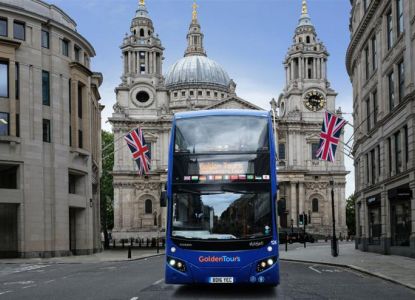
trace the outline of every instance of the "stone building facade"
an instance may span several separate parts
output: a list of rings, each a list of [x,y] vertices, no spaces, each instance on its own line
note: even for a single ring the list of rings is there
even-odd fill
[[[124,38],[121,48],[124,59],[124,70],[121,83],[116,89],[116,101],[113,114],[110,121],[113,127],[115,143],[114,166],[114,224],[113,237],[118,238],[154,237],[165,229],[166,213],[164,208],[160,208],[159,198],[166,181],[168,150],[172,117],[175,112],[203,109],[247,109],[262,110],[258,106],[237,96],[236,91],[236,84],[219,64],[208,57],[204,45],[204,36],[197,18],[197,12],[195,6],[187,37],[187,45],[184,56],[171,66],[163,77],[162,68],[163,49],[143,0],[140,4],[132,21],[129,35]],[[311,159],[311,144],[318,141],[323,115],[322,110],[305,109],[304,98],[310,92],[319,90],[327,99],[324,103],[324,108],[335,109],[335,93],[329,86],[326,76],[325,66],[328,55],[323,45],[315,40],[308,41],[303,29],[312,28],[309,38],[315,38],[316,35],[306,12],[301,18],[295,37],[295,42],[286,59],[287,85],[278,102],[273,103],[275,109],[279,104],[280,114],[276,119],[282,147],[286,149],[285,158],[279,161],[280,198],[287,199],[288,215],[285,219],[293,220],[293,227],[299,227],[297,213],[312,210],[311,202],[316,198],[315,211],[310,213],[314,225],[310,228],[314,233],[328,234],[331,227],[328,181],[333,177],[336,185],[336,212],[339,231],[345,234],[345,199],[344,195],[345,175],[344,163],[341,152],[338,153],[339,160],[333,165]],[[131,130],[138,126],[142,128],[147,143],[151,143],[152,157],[152,170],[148,176],[138,176],[136,166],[123,138]],[[314,59],[316,66],[312,70],[320,73],[307,77],[294,77],[294,61],[298,62],[299,57]],[[286,221],[282,225],[291,227],[291,223]],[[289,70],[293,71],[293,75],[289,75]],[[295,47],[302,47],[298,52]]]
[[[103,79],[101,74],[90,71],[90,60],[96,54],[91,44],[77,32],[76,23],[58,7],[39,0],[0,0],[0,235],[2,240],[0,244],[0,256],[27,257],[44,257],[91,253],[100,250],[99,180],[101,169],[101,111],[104,107],[99,104],[100,96],[98,89]]]
[[[356,211],[357,236],[356,247],[364,251],[370,251],[388,254],[396,254],[415,257],[415,172],[414,109],[415,97],[414,78],[415,74],[414,57],[415,46],[413,36],[415,29],[413,22],[415,15],[415,2],[410,0],[369,1],[355,0],[351,2],[352,8],[350,21],[351,39],[346,57],[347,69],[353,85],[355,137],[353,149],[355,160],[355,180],[357,200]]]
[[[279,201],[286,202],[287,214],[280,217],[282,227],[299,227],[300,223],[298,218],[299,214],[305,213],[310,221],[307,230],[312,233],[326,236],[332,234],[332,216],[331,189],[334,188],[336,231],[344,236],[347,232],[345,206],[345,196],[346,172],[344,163],[343,144],[343,135],[337,151],[335,162],[328,162],[316,159],[316,151],[319,145],[321,126],[325,111],[335,112],[341,115],[340,110],[336,111],[335,100],[337,94],[330,86],[327,75],[328,52],[323,43],[318,39],[316,31],[309,15],[306,1],[302,1],[303,5],[300,19],[293,38],[293,43],[289,49],[284,63],[286,78],[286,85],[278,101],[279,114],[277,123],[279,148],[278,163]],[[333,180],[333,187],[329,184]]]

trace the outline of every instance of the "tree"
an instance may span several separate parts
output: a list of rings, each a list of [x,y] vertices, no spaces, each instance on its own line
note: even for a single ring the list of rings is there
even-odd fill
[[[349,235],[353,235],[353,237],[356,233],[356,227],[355,208],[356,198],[357,198],[355,194],[353,194],[347,198],[346,203],[346,222],[348,229],[348,231]]]
[[[101,134],[102,140],[102,175],[100,181],[101,217],[101,227],[104,234],[104,248],[109,248],[108,230],[112,230],[113,226],[113,178],[112,173],[114,162],[114,137],[112,133],[102,130]]]

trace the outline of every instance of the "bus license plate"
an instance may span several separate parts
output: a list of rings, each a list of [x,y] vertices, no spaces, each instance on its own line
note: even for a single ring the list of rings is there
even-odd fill
[[[234,278],[232,277],[210,277],[209,279],[209,283],[218,284],[223,284],[234,283]]]

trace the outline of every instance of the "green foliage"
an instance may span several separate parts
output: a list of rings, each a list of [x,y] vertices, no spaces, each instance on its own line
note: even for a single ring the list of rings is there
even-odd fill
[[[114,137],[112,133],[102,130],[101,134],[102,140],[102,175],[100,181],[100,188],[101,210],[101,226],[103,231],[107,231],[107,229],[112,229],[113,227],[113,177],[111,173],[113,169],[114,161]]]
[[[349,235],[355,235],[356,233],[356,225],[355,212],[355,208],[356,198],[357,198],[355,194],[354,194],[350,196],[349,197],[346,201],[346,222],[348,229]]]

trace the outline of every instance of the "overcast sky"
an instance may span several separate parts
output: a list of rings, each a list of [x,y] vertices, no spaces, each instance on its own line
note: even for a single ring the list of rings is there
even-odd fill
[[[209,57],[220,63],[237,84],[237,95],[265,109],[269,109],[269,101],[273,98],[277,99],[284,86],[285,80],[285,72],[282,64],[288,48],[291,44],[295,28],[301,13],[301,0],[198,0],[199,20],[205,35],[204,45]],[[129,31],[131,21],[138,6],[138,0],[45,0],[60,7],[78,23],[77,31],[91,42],[97,54],[92,63],[92,70],[104,73],[104,82],[101,88],[102,102],[106,107],[102,115],[103,126],[104,130],[111,130],[109,124],[105,122],[112,111],[112,107],[115,102],[114,88],[119,85],[122,67],[120,46],[125,33]],[[324,42],[330,54],[328,66],[328,77],[332,87],[339,93],[335,105],[347,113],[352,113],[352,89],[345,67],[345,54],[350,36],[349,29],[350,0],[308,0],[309,12],[319,38]],[[191,17],[193,0],[145,0],[155,28],[165,48],[163,69],[165,73],[174,62],[182,57],[186,46],[186,36]],[[354,191],[353,172],[347,178],[346,197]],[[346,158],[346,169],[352,172],[353,166],[352,161]],[[351,126],[346,131],[346,141],[351,132]],[[346,113],[345,117],[352,123],[352,116]]]

